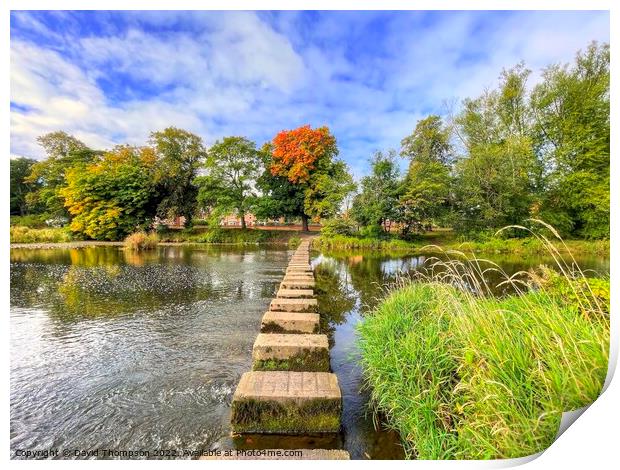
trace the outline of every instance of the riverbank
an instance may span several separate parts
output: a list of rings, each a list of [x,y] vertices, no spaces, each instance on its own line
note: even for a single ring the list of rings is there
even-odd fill
[[[464,253],[497,254],[517,253],[528,254],[547,254],[549,249],[544,242],[535,237],[515,238],[491,238],[483,241],[467,240],[461,240],[451,232],[444,231],[436,233],[431,232],[421,235],[414,241],[408,241],[397,239],[384,240],[373,238],[363,238],[339,236],[330,237],[320,236],[313,241],[313,248],[320,250],[372,251],[402,255],[431,255],[446,251],[459,251]],[[553,240],[554,245],[559,252],[609,255],[610,240]]]
[[[390,427],[399,432],[407,457],[423,459],[485,459],[521,457],[544,450],[554,441],[562,412],[586,406],[596,399],[601,391],[607,372],[609,340],[609,280],[568,280],[556,274],[547,273],[551,278],[539,282],[537,290],[502,298],[480,297],[440,282],[415,283],[394,291],[358,327],[362,366],[375,410],[386,416]]]
[[[189,245],[233,245],[256,244],[278,244],[287,245],[295,248],[303,238],[315,236],[314,234],[282,229],[274,230],[229,228],[209,229],[200,227],[183,230],[168,230],[157,233],[158,244],[163,246],[184,244]],[[64,248],[81,248],[93,246],[124,246],[124,241],[72,240],[69,232],[63,228],[52,228],[40,229],[24,227],[11,227],[10,236],[11,248],[26,248],[41,249]]]

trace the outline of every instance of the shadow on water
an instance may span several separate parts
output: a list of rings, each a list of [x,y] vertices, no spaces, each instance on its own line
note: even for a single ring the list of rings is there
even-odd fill
[[[12,456],[17,449],[185,449],[201,452],[230,439],[230,400],[241,375],[251,368],[251,350],[262,317],[281,280],[290,252],[281,248],[251,247],[205,247],[165,246],[151,252],[135,253],[115,247],[40,250],[12,249],[10,280],[10,371],[10,433]],[[322,319],[322,328],[330,337],[331,367],[338,377],[343,393],[343,434],[338,436],[307,436],[295,438],[245,436],[230,444],[239,447],[345,447],[355,459],[404,457],[396,434],[374,423],[357,360],[356,327],[398,278],[421,269],[426,257],[394,257],[352,253],[312,254],[316,272],[316,288]],[[509,273],[535,266],[549,260],[547,259],[494,259]],[[579,260],[582,267],[609,273],[609,258]]]

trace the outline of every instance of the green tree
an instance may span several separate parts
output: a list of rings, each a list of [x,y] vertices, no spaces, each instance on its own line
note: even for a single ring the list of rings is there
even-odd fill
[[[35,160],[22,157],[16,158],[10,160],[10,214],[23,216],[28,213],[28,207],[26,197],[28,193],[32,192],[35,187],[33,183],[29,183],[24,180],[31,174],[32,167],[36,162]]]
[[[66,206],[73,218],[70,225],[72,231],[84,237],[97,240],[120,240],[137,228],[145,228],[149,222],[149,209],[154,194],[153,187],[155,164],[155,156],[152,149],[148,147],[140,148],[120,146],[98,158],[94,163],[77,165],[69,169],[66,175],[67,185],[60,190]]]
[[[449,128],[445,126],[439,116],[433,115],[417,122],[416,127],[411,135],[401,141],[401,156],[408,158],[410,163],[401,191],[399,206],[400,212],[399,219],[403,224],[403,234],[407,235],[412,231],[421,231],[435,223],[448,211],[448,201],[451,184],[450,164],[452,163],[453,150],[450,141],[451,134]]]
[[[90,149],[82,142],[63,131],[57,131],[38,137],[37,141],[45,150],[46,158],[33,164],[30,175],[26,178],[26,182],[35,186],[34,190],[27,195],[27,204],[35,212],[45,212],[53,216],[59,216],[63,217],[67,215],[63,198],[60,190],[66,185],[65,174],[72,166],[92,162],[101,152]]]
[[[542,166],[533,149],[531,113],[527,105],[527,92],[526,83],[530,72],[520,63],[517,67],[502,73],[498,90],[488,91],[478,98],[465,100],[463,112],[456,118],[457,132],[463,142],[466,153],[455,165],[455,205],[457,216],[456,227],[463,230],[495,229],[510,224],[522,224],[531,213],[538,196]]]
[[[354,197],[351,209],[351,217],[360,225],[366,227],[375,227],[385,232],[389,232],[391,223],[399,217],[398,206],[400,194],[399,189],[401,185],[399,169],[396,162],[394,151],[390,151],[387,155],[377,151],[370,161],[371,174],[362,178],[360,183],[361,191]]]
[[[179,216],[185,217],[187,226],[191,226],[192,220],[196,207],[198,188],[195,183],[195,179],[198,174],[198,170],[203,166],[206,154],[202,139],[198,136],[187,131],[170,126],[162,131],[151,133],[150,143],[154,150],[157,159],[155,175],[156,191],[159,195],[160,201],[157,208],[157,214],[163,218]]]
[[[578,52],[574,66],[552,65],[544,70],[543,81],[534,88],[531,98],[531,105],[535,119],[535,148],[546,168],[544,183],[545,194],[537,215],[568,233],[594,238],[609,237],[610,177],[610,103],[609,99],[610,69],[610,54],[609,45],[592,43],[585,52]]]
[[[215,143],[207,152],[207,167],[209,175],[197,178],[199,188],[198,199],[203,207],[213,206],[217,208],[218,213],[228,212],[235,209],[241,220],[241,228],[246,229],[245,215],[250,209],[255,196],[254,191],[256,180],[260,172],[261,163],[255,143],[244,137],[225,137],[224,139]]]

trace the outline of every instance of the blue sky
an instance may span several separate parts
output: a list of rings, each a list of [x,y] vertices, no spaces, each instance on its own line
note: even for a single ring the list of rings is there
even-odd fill
[[[357,179],[368,171],[367,160],[375,150],[398,149],[401,139],[410,133],[418,120],[431,113],[445,115],[449,107],[457,112],[460,101],[496,85],[500,71],[523,60],[533,72],[531,82],[538,82],[540,70],[549,63],[568,62],[592,40],[609,41],[609,16],[607,12],[472,12],[181,12],[32,11],[11,13],[11,156],[43,157],[35,137],[60,128],[73,134],[94,148],[108,148],[118,143],[144,144],[150,132],[173,125],[200,134],[208,145],[226,135],[245,135],[261,145],[282,129],[290,129],[305,124],[330,126],[338,141],[341,155]]]

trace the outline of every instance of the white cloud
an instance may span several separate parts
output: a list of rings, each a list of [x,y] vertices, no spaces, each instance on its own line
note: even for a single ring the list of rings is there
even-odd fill
[[[367,159],[375,149],[398,148],[401,139],[412,131],[417,120],[429,113],[441,113],[444,100],[478,95],[486,86],[495,86],[500,70],[523,60],[535,71],[552,62],[571,61],[576,51],[593,39],[609,40],[608,13],[517,12],[509,15],[474,12],[433,13],[431,22],[425,13],[395,14],[385,20],[378,49],[355,48],[376,19],[372,14],[321,13],[318,22],[310,24],[298,13],[261,16],[251,12],[143,12],[138,16],[124,15],[124,28],[117,27],[113,21],[100,21],[97,35],[77,36],[76,17],[66,16],[67,31],[56,33],[30,13],[20,13],[15,24],[55,41],[56,46],[36,44],[28,37],[11,39],[11,101],[17,105],[11,112],[12,153],[41,158],[35,137],[60,128],[77,136],[90,146],[103,149],[119,143],[143,144],[151,131],[174,125],[200,134],[208,144],[225,135],[245,135],[261,143],[283,128],[290,129],[306,123],[330,126],[338,140],[342,154],[358,178],[365,172]]]

